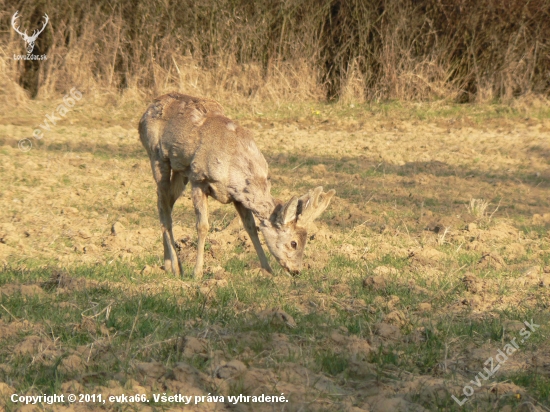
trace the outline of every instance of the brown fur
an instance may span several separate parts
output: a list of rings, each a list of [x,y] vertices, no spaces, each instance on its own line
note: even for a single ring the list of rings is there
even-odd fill
[[[267,162],[256,145],[251,132],[224,116],[223,108],[216,101],[177,93],[169,93],[158,98],[152,103],[141,118],[139,126],[140,139],[150,158],[153,175],[157,184],[158,206],[163,235],[165,268],[177,273],[182,271],[175,249],[171,216],[173,205],[184,189],[187,183],[191,182],[192,198],[197,218],[198,250],[194,276],[201,277],[203,269],[204,247],[208,226],[207,196],[211,196],[221,202],[234,204],[253,243],[263,268],[272,272],[259,240],[254,215],[260,222],[260,227],[270,251],[286,270],[297,273],[301,268],[303,251],[307,240],[306,224],[322,213],[334,194],[334,189],[325,194],[320,187],[298,199],[294,198],[284,205],[271,196]]]

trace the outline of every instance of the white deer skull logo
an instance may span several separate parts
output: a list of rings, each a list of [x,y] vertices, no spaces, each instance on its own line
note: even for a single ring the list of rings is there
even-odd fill
[[[45,28],[48,23],[49,19],[47,14],[44,15],[45,20],[43,26],[40,30],[34,30],[32,36],[28,36],[26,30],[23,34],[16,25],[16,21],[18,17],[18,11],[16,11],[11,20],[12,26],[15,31],[22,36],[27,45],[26,49],[28,54],[31,54],[34,48],[36,40],[38,36]]]

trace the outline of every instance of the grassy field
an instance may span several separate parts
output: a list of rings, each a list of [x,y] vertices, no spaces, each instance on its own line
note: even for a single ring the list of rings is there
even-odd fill
[[[550,407],[550,110],[547,105],[523,107],[432,104],[324,105],[290,105],[248,110],[229,108],[230,115],[252,131],[270,166],[274,196],[285,200],[320,185],[338,192],[327,210],[312,229],[304,257],[305,270],[296,278],[285,274],[272,258],[275,276],[262,273],[251,243],[232,207],[210,201],[211,232],[207,240],[206,275],[200,282],[189,278],[195,258],[194,216],[188,191],[177,202],[173,220],[186,275],[182,280],[161,270],[162,244],[156,208],[156,195],[148,160],[136,133],[137,120],[146,107],[141,103],[89,100],[85,98],[26,153],[16,147],[60,102],[38,101],[0,112],[0,412],[20,409],[10,400],[10,395],[70,394],[147,395],[149,402],[66,403],[26,407],[21,410],[213,410],[258,411],[547,411]],[[229,402],[229,395],[284,395],[286,403]],[[154,394],[194,396],[190,405],[155,399]],[[224,402],[208,402],[207,395],[224,396]]]

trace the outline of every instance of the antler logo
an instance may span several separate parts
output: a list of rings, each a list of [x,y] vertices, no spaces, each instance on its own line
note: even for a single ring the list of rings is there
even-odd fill
[[[44,15],[45,20],[41,29],[39,30],[34,30],[32,36],[27,36],[27,31],[21,32],[16,25],[18,17],[18,11],[16,11],[11,20],[12,26],[15,31],[22,36],[23,40],[25,41],[27,45],[26,49],[28,54],[31,54],[34,48],[36,39],[44,30],[49,21],[49,18],[47,14]]]

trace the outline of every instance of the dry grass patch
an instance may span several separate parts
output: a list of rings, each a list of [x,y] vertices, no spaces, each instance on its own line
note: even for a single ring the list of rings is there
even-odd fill
[[[147,161],[133,128],[101,127],[102,109],[92,108],[86,113],[75,113],[74,123],[52,131],[39,146],[24,154],[13,145],[29,128],[4,121],[0,128],[0,204],[0,261],[0,394],[12,387],[20,393],[75,391],[114,394],[136,391],[140,393],[253,394],[289,394],[288,410],[382,411],[400,407],[409,410],[459,410],[451,395],[460,397],[462,389],[507,342],[520,336],[523,321],[532,319],[540,326],[490,381],[486,381],[465,406],[466,410],[516,408],[527,401],[539,408],[549,404],[548,289],[550,270],[548,223],[548,120],[527,121],[510,118],[481,125],[474,121],[451,124],[443,114],[437,121],[421,121],[416,115],[392,117],[365,110],[330,114],[328,123],[316,117],[245,118],[242,122],[253,129],[270,165],[274,195],[285,198],[319,185],[337,190],[337,197],[311,232],[305,252],[303,273],[293,279],[278,268],[274,277],[262,272],[251,244],[232,207],[210,202],[211,232],[208,236],[205,279],[176,278],[160,270],[162,247],[157,218],[155,193]],[[195,251],[194,215],[189,197],[184,193],[174,209],[175,230],[186,275],[190,273]],[[243,405],[252,411],[258,405]]]

